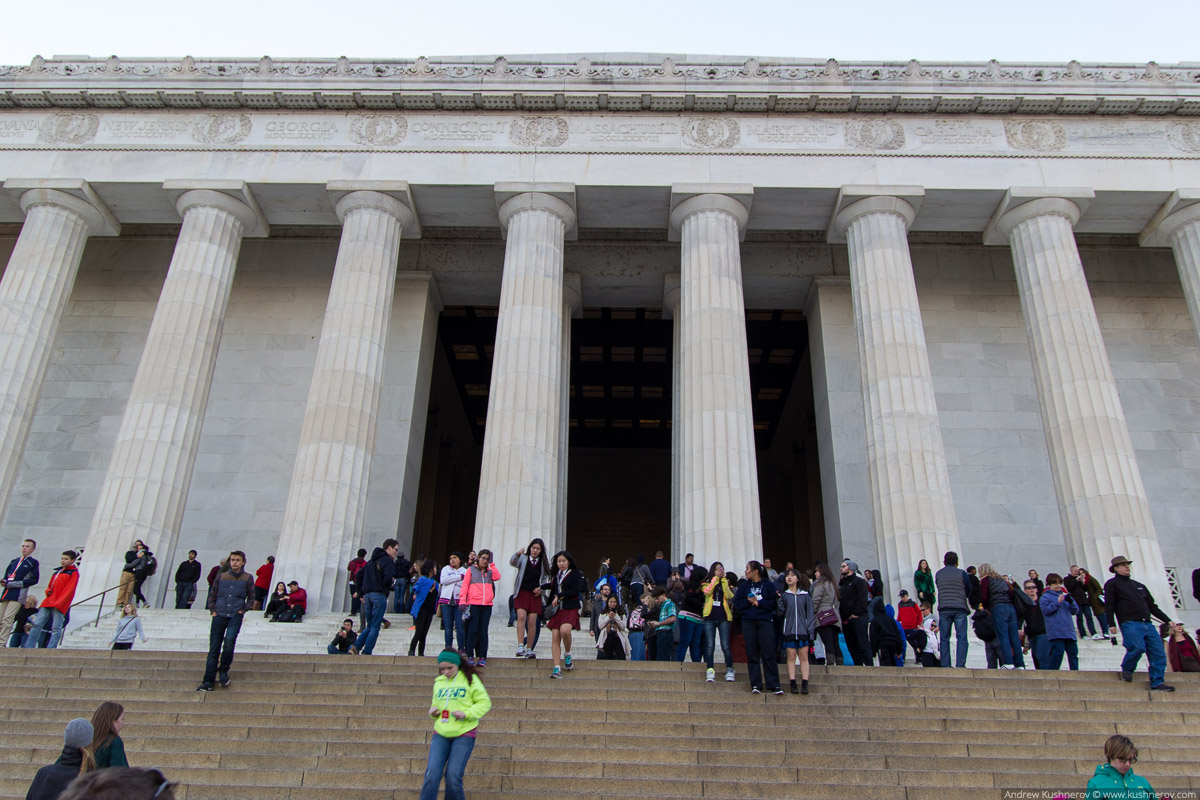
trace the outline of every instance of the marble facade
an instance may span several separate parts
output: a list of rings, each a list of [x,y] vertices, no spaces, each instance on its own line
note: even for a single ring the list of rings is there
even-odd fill
[[[324,610],[344,602],[344,561],[390,534],[411,543],[439,314],[444,304],[500,307],[474,542],[504,557],[534,536],[565,545],[571,319],[587,307],[660,307],[675,325],[670,556],[739,564],[763,553],[744,315],[755,309],[796,309],[807,319],[826,554],[882,568],[889,591],[911,586],[914,563],[951,548],[1014,573],[1083,564],[1102,576],[1111,555],[1124,553],[1164,605],[1170,567],[1185,581],[1196,562],[1200,469],[1200,68],[1181,66],[890,64],[605,56],[539,60],[362,61],[48,60],[0,72],[0,392],[0,549],[32,535],[44,554],[85,544],[84,592],[113,585],[123,549],[137,536],[156,546],[165,576],[190,546],[205,560],[241,545],[256,566],[270,552]]]

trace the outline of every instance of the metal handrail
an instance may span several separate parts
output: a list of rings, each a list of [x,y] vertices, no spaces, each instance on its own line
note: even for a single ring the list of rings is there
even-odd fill
[[[76,601],[70,605],[70,609],[74,609],[77,606],[97,597],[102,598],[97,608],[97,616],[94,624],[98,627],[100,621],[103,613],[104,605],[104,598],[108,593],[120,589],[119,584],[80,600]]]

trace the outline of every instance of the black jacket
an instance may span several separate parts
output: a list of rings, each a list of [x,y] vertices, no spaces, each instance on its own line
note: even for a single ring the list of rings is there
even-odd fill
[[[348,653],[349,649],[355,642],[358,634],[354,631],[346,632],[344,637],[342,634],[344,629],[339,629],[330,643],[342,653]]]
[[[60,756],[56,762],[39,769],[26,795],[26,800],[56,800],[79,774],[82,761],[82,750],[72,747],[64,747]]]
[[[851,616],[866,618],[868,609],[868,586],[865,580],[856,574],[842,577],[839,582],[839,612],[843,622],[848,621]]]
[[[1030,638],[1047,633],[1043,614],[1038,604],[1030,602],[1022,602],[1021,598],[1028,601],[1028,597],[1022,593],[1018,596],[1014,591],[1014,597],[1018,599],[1014,604],[1019,621],[1024,624],[1026,636]]]
[[[357,577],[357,587],[360,594],[379,593],[388,594],[394,586],[396,571],[396,563],[382,547],[376,547],[367,563],[362,567]]]
[[[903,653],[904,647],[896,621],[886,614],[883,598],[873,598],[871,602],[871,615],[868,632],[868,636],[872,655],[878,656],[883,646],[889,646],[894,654]]]
[[[551,603],[558,599],[560,610],[579,610],[582,606],[581,594],[586,590],[586,580],[581,570],[575,569],[567,572],[559,584],[556,571],[549,586],[548,598]]]
[[[1110,618],[1115,614],[1118,624],[1132,621],[1151,622],[1151,615],[1165,622],[1170,622],[1171,618],[1157,606],[1146,586],[1126,576],[1115,575],[1104,585],[1105,609]]]
[[[202,567],[199,561],[185,561],[181,563],[177,569],[174,579],[176,583],[197,583],[201,577]]]

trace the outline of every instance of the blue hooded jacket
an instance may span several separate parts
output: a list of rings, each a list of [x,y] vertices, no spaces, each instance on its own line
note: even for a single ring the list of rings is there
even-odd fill
[[[1060,639],[1067,639],[1074,640],[1076,636],[1074,618],[1079,611],[1078,605],[1060,585],[1057,589],[1047,588],[1039,600],[1039,605],[1045,621],[1046,635],[1049,640]],[[1067,595],[1063,601],[1059,602],[1060,595]]]

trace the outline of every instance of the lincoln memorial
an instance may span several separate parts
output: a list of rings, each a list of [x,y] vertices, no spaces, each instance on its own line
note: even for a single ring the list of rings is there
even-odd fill
[[[1103,579],[1112,556],[1124,553],[1165,609],[1178,580],[1181,609],[1197,611],[1188,580],[1200,554],[1200,65],[884,63],[600,54],[372,61],[52,58],[0,69],[0,555],[14,557],[23,538],[36,538],[45,580],[63,548],[85,548],[78,599],[116,584],[130,542],[140,537],[159,556],[158,599],[189,548],[209,567],[235,547],[308,589],[310,611],[343,608],[347,561],[388,537],[442,562],[450,550],[489,547],[501,562],[535,536],[570,550],[593,579],[601,557],[721,560],[738,571],[751,558],[880,566],[889,593],[908,587],[921,557],[937,568],[946,549],[1018,576],[1081,564]]]

